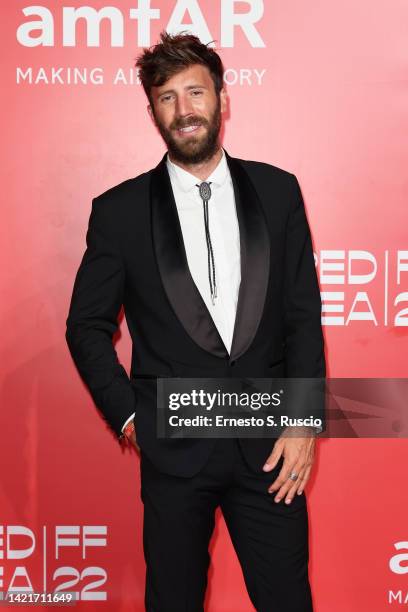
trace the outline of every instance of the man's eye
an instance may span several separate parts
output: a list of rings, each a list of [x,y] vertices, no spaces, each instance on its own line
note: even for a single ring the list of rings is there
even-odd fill
[[[202,94],[202,90],[192,90],[192,93],[194,96]]]
[[[165,95],[167,96],[163,96],[161,99],[162,102],[166,102],[170,100],[171,99],[171,95]]]

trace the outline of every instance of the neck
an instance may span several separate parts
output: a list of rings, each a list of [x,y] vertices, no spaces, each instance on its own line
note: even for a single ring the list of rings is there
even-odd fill
[[[196,164],[186,164],[182,163],[177,160],[172,159],[170,153],[168,154],[170,161],[175,164],[194,175],[199,179],[204,181],[210,176],[213,171],[217,166],[222,156],[222,150],[221,145],[214,155],[210,159],[200,163]]]

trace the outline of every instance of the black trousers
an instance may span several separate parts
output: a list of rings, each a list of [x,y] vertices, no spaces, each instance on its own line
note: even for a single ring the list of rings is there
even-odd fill
[[[267,489],[279,473],[283,460],[282,456],[272,472],[253,472],[247,465],[236,439],[218,439],[207,464],[199,473],[187,479],[159,472],[142,451],[141,456],[141,495],[144,506],[143,536],[146,573],[145,607],[147,612],[202,612],[207,582],[207,574],[210,560],[208,546],[213,531],[215,510],[220,506],[242,569],[247,591],[256,610],[260,612],[313,612],[308,575],[308,520],[305,494],[295,496],[290,504],[285,504],[284,499],[277,503]]]

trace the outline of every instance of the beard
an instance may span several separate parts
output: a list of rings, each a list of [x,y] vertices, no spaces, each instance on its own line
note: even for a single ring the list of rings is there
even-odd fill
[[[166,127],[155,118],[156,125],[165,143],[172,158],[177,161],[184,164],[196,164],[204,162],[212,158],[219,148],[218,138],[221,127],[221,106],[220,99],[218,96],[216,107],[210,119],[208,120],[200,116],[191,116],[186,119],[179,118],[174,120],[168,128]],[[206,130],[203,136],[184,136],[181,140],[176,140],[173,135],[173,131],[184,127],[188,127],[194,125],[202,125]]]

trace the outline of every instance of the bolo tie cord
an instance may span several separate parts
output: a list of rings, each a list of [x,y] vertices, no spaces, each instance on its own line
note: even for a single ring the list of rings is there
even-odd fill
[[[215,273],[215,263],[209,228],[209,223],[208,202],[211,197],[211,193],[210,182],[203,181],[202,183],[196,185],[199,189],[199,193],[203,203],[204,220],[205,232],[207,247],[208,271],[210,290],[212,304],[215,305],[215,299],[217,296],[217,291]]]

